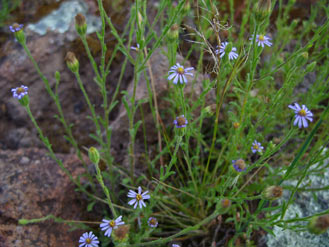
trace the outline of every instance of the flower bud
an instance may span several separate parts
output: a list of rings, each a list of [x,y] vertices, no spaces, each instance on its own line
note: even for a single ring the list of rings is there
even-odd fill
[[[329,214],[326,215],[318,216],[316,216],[312,217],[309,222],[308,227],[309,232],[315,234],[321,234],[326,232],[329,227]]]
[[[213,105],[210,105],[204,108],[204,112],[211,116],[214,115],[215,111],[216,113],[216,109],[217,105],[215,104],[211,104]]]
[[[23,26],[22,24],[14,23],[13,25],[9,27],[10,31],[14,33],[16,40],[21,44],[25,43],[26,40],[25,35],[23,30]]]
[[[240,127],[240,123],[238,122],[234,122],[233,125],[234,128],[236,129]]]
[[[55,77],[56,81],[60,81],[60,72],[58,71],[55,72]]]
[[[271,0],[259,0],[257,4],[256,5],[255,13],[256,21],[260,22],[260,23],[262,22],[270,16],[271,8]]]
[[[77,33],[81,36],[87,35],[86,34],[87,28],[86,19],[84,15],[80,13],[78,13],[75,17],[75,26]]]
[[[270,186],[266,188],[263,192],[263,194],[262,192],[264,198],[268,200],[274,200],[280,198],[282,195],[283,191],[282,187],[278,186]]]
[[[308,52],[304,52],[300,54],[297,59],[296,64],[299,68],[300,67],[306,64],[306,63],[308,59]]]
[[[183,15],[185,15],[189,12],[191,7],[190,2],[190,0],[185,0],[185,1],[184,5],[182,9]]]
[[[168,37],[170,41],[176,41],[178,39],[179,35],[179,25],[177,24],[173,24],[170,29],[168,33]]]
[[[68,68],[74,73],[78,72],[79,68],[79,62],[76,58],[75,54],[72,52],[67,52],[65,59],[67,64]]]
[[[316,62],[315,61],[311,63],[312,64],[307,65],[306,69],[306,73],[312,72],[314,69],[316,65]]]
[[[90,159],[92,163],[97,164],[98,164],[100,159],[100,155],[98,151],[95,147],[91,147],[90,149],[89,147],[88,153],[89,159]]]

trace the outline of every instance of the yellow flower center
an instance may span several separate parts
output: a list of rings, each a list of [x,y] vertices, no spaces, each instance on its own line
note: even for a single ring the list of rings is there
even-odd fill
[[[112,229],[115,225],[115,220],[114,222],[113,220],[109,222],[110,227],[112,227]]]
[[[258,41],[264,41],[265,40],[264,35],[259,35],[258,39],[260,40]]]
[[[245,160],[239,159],[235,162],[235,164],[239,169],[244,170],[246,167],[246,165],[244,161]]]
[[[156,225],[157,222],[155,218],[152,218],[150,221],[151,226],[152,225]]]
[[[306,115],[306,111],[303,109],[301,109],[298,114],[300,116],[305,117]]]
[[[16,94],[18,94],[19,95],[25,92],[25,89],[21,87],[19,87],[18,89],[17,87]]]
[[[254,149],[258,150],[259,148],[259,147],[256,143],[254,146]]]
[[[139,201],[143,199],[142,195],[141,194],[137,194],[136,196],[136,200]]]
[[[89,244],[93,241],[89,238],[87,238],[86,241],[87,244]]]
[[[183,117],[178,117],[177,120],[178,125],[181,126],[185,125],[186,123],[186,119]]]
[[[178,67],[176,71],[178,72],[176,73],[183,74],[184,74],[184,68],[180,67],[179,68]]]

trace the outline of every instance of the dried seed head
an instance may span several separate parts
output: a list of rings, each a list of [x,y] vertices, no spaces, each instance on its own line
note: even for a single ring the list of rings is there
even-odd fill
[[[283,193],[283,191],[282,187],[278,186],[270,186],[268,187],[264,190],[263,195],[265,198],[265,199],[269,200],[273,200],[277,199],[281,197]]]
[[[119,227],[113,230],[113,237],[116,241],[121,242],[126,242],[128,240],[129,236],[129,232],[130,226],[128,225],[119,225],[121,226],[117,226]]]
[[[308,227],[309,232],[313,233],[314,234],[321,234],[326,232],[329,227],[329,214],[325,215],[319,216],[313,216],[309,222]]]

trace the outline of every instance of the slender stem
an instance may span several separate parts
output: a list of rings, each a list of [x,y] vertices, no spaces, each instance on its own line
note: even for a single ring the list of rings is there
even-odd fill
[[[117,219],[117,214],[112,202],[108,188],[105,186],[101,172],[100,168],[99,168],[98,164],[95,164],[97,175],[96,177],[100,184],[106,196],[107,200],[107,202],[112,213],[115,219],[116,217]]]
[[[83,94],[88,106],[90,110],[92,115],[92,119],[95,125],[96,129],[97,136],[98,135],[100,135],[101,131],[101,129],[98,121],[98,117],[97,117],[95,109],[93,105],[90,101],[89,97],[85,89],[82,80],[81,82],[81,78],[79,72],[77,71],[78,72],[74,73],[77,80],[80,88]]]

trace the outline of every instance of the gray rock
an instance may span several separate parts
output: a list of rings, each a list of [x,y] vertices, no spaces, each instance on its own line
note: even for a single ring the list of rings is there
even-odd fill
[[[300,247],[329,247],[329,235],[328,230],[326,233],[319,235],[315,235],[308,232],[295,232],[291,230],[284,230],[278,227],[274,227],[275,237],[269,234],[267,236],[267,246],[272,247],[285,247],[289,246]],[[315,191],[316,199],[311,192],[297,192],[295,195],[295,200],[290,206],[287,211],[284,219],[290,219],[296,217],[307,217],[328,209],[329,191]],[[311,184],[310,188],[321,188],[329,185],[329,168],[327,168],[322,176],[311,175],[305,178],[300,187],[306,186],[307,184]],[[295,186],[298,181],[286,181],[283,185]],[[283,199],[278,202],[280,203],[289,199],[290,193],[284,193]],[[328,164],[329,160],[327,159],[324,164]],[[317,164],[313,164],[313,168],[317,166]],[[308,223],[306,222],[300,223],[305,225]]]
[[[82,0],[69,0],[71,1],[66,1],[61,4],[59,8],[55,10],[50,14],[43,18],[35,24],[28,24],[27,28],[41,35],[45,35],[48,30],[56,31],[60,33],[64,33],[68,31],[72,23],[74,23],[74,18],[76,14],[81,13],[86,16],[87,26],[88,26],[87,33],[93,33],[101,28],[101,21],[99,17],[88,14],[88,5]]]

